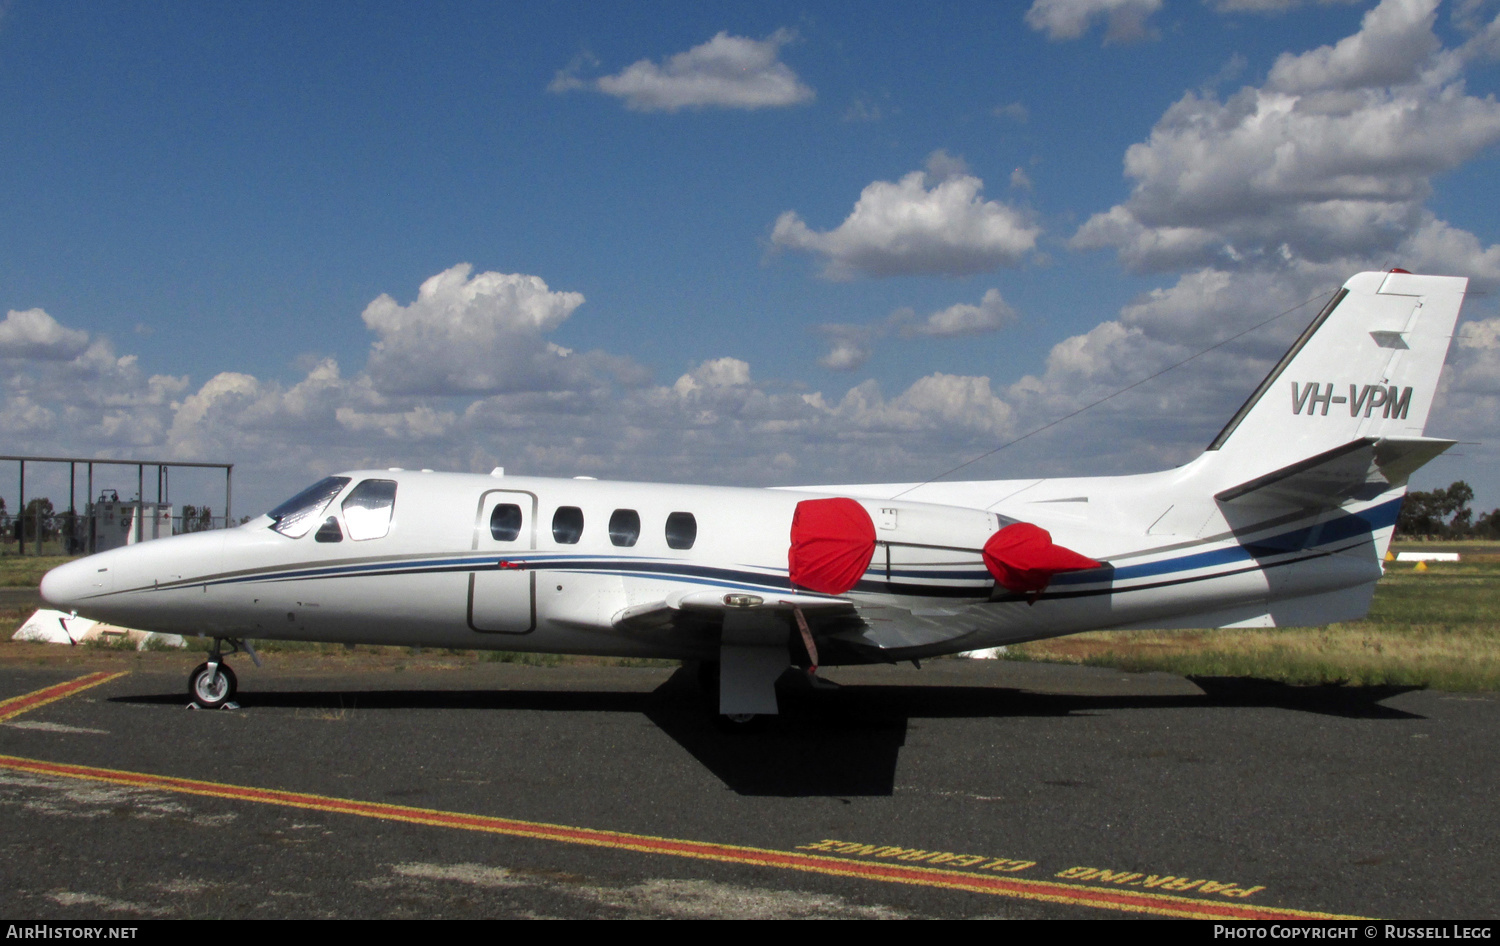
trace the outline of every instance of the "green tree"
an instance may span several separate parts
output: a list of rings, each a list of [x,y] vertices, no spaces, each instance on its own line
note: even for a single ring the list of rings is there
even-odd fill
[[[1403,502],[1395,531],[1405,536],[1433,536],[1454,537],[1468,535],[1473,531],[1472,514],[1469,504],[1473,498],[1473,489],[1465,481],[1456,481],[1447,488],[1428,492],[1410,491]]]
[[[212,516],[211,507],[207,506],[200,507],[190,504],[186,504],[182,507],[179,532],[183,533],[207,531],[212,530]]]
[[[24,538],[29,540],[36,537],[39,524],[44,539],[56,533],[52,519],[55,511],[52,502],[47,497],[36,497],[27,502],[23,512],[20,517],[21,523],[24,527]]]
[[[1500,539],[1500,507],[1480,516],[1474,525],[1473,532],[1474,536],[1490,539]]]

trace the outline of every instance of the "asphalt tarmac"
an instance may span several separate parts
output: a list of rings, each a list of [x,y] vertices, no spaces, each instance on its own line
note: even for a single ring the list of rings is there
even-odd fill
[[[239,657],[240,710],[188,711],[185,657],[11,646],[0,666],[1,917],[39,920],[236,917],[956,917],[1295,916],[1307,913],[1396,918],[1500,918],[1495,774],[1500,771],[1500,698],[1383,687],[1309,687],[1038,664],[952,660],[894,667],[825,669],[838,688],[783,687],[783,714],[762,732],[730,736],[715,729],[686,671],[600,666],[537,667],[425,655],[407,660],[273,659],[261,670]],[[47,689],[97,673],[126,673],[69,694]]]

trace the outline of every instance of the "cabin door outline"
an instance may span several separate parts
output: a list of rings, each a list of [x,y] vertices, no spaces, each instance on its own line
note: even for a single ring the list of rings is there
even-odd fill
[[[477,504],[472,550],[491,559],[470,572],[467,617],[469,627],[478,633],[522,635],[532,632],[536,626],[536,597],[535,570],[523,565],[515,568],[513,559],[526,559],[536,548],[537,496],[529,491],[494,489],[482,493]],[[514,541],[499,541],[491,535],[490,520],[496,507],[503,504],[512,504],[521,507],[523,519],[520,533]]]

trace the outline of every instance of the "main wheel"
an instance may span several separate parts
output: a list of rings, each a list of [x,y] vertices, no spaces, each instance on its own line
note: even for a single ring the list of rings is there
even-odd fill
[[[767,714],[738,713],[740,714],[715,714],[715,726],[721,732],[733,735],[743,735],[765,731],[770,718]]]
[[[237,680],[231,668],[225,663],[218,664],[217,672],[210,674],[209,665],[206,661],[197,667],[190,676],[189,685],[189,696],[203,709],[219,709],[234,698],[237,688]]]

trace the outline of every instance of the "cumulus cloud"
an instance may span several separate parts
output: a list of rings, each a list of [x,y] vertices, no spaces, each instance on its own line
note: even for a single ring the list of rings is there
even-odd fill
[[[749,364],[739,359],[724,357],[703,362],[695,369],[679,377],[672,389],[679,395],[685,397],[695,393],[715,389],[744,387],[751,383]]]
[[[369,303],[361,318],[379,339],[372,344],[368,370],[378,390],[386,394],[432,394],[489,393],[557,387],[573,375],[570,352],[546,341],[544,335],[565,320],[585,300],[581,292],[554,292],[537,276],[487,272],[471,277],[471,265],[462,263],[424,281],[411,305],[402,306],[386,293]]]
[[[911,308],[899,308],[882,321],[860,324],[834,323],[817,326],[814,331],[830,346],[828,352],[817,361],[829,370],[848,371],[862,367],[868,360],[877,342],[893,333],[905,338],[970,336],[994,332],[1006,327],[1018,319],[1018,314],[1002,297],[998,290],[993,288],[986,291],[978,305],[958,303],[921,317]]]
[[[1045,33],[1053,41],[1078,39],[1091,28],[1096,19],[1106,23],[1104,44],[1123,43],[1154,37],[1156,33],[1147,24],[1148,18],[1162,7],[1162,0],[1036,0],[1025,15],[1025,21],[1033,29]]]
[[[22,311],[10,310],[0,326],[0,358],[30,358],[54,360],[71,360],[83,352],[88,345],[89,337],[86,331],[64,328],[42,309],[35,308]]]
[[[758,380],[748,362],[731,356],[707,359],[667,384],[619,367],[628,360],[601,353],[550,355],[578,366],[572,374],[532,374],[530,386],[466,385],[476,369],[467,351],[501,339],[534,338],[560,323],[581,299],[561,298],[536,277],[472,272],[462,265],[433,276],[406,306],[384,295],[367,306],[363,322],[376,338],[364,369],[346,373],[333,358],[302,358],[299,375],[287,381],[229,369],[201,380],[144,373],[135,355],[117,353],[107,338],[93,338],[70,358],[16,360],[0,380],[0,434],[23,437],[34,453],[155,456],[235,463],[236,513],[266,509],[306,482],[336,470],[396,466],[485,471],[496,465],[529,473],[771,485],[815,481],[898,479],[961,460],[1014,429],[1014,412],[986,378],[931,374],[888,397],[873,380],[824,392],[781,379]],[[432,383],[410,384],[420,352],[455,363],[414,376]],[[78,330],[58,325],[44,336],[77,339]]]
[[[1500,14],[1486,20],[1485,7],[1492,6],[1493,0],[1461,0],[1453,7],[1451,15],[1454,25],[1460,30],[1471,34],[1470,38],[1456,51],[1462,59],[1500,59]]]
[[[1468,321],[1454,340],[1454,350],[1450,359],[1452,374],[1450,390],[1493,398],[1500,395],[1500,317]]]
[[[1312,0],[1206,0],[1208,6],[1217,12],[1231,13],[1278,14],[1306,5]],[[1321,5],[1352,5],[1362,0],[1315,0]]]
[[[994,107],[991,112],[997,117],[1007,118],[1020,123],[1026,123],[1029,119],[1029,109],[1021,102],[1017,101]]]
[[[815,330],[829,346],[829,350],[817,362],[826,369],[837,371],[851,371],[862,367],[871,355],[875,341],[884,334],[884,326],[834,323],[817,326]]]
[[[919,379],[889,405],[888,412],[901,420],[909,430],[930,426],[932,421],[963,427],[998,438],[1012,431],[1013,408],[993,393],[989,378],[936,373]]]
[[[1409,83],[1417,78],[1423,66],[1441,46],[1431,29],[1435,20],[1437,0],[1388,0],[1366,13],[1359,32],[1339,41],[1301,54],[1283,53],[1272,68],[1267,85],[1270,89],[1294,94],[1333,90],[1352,90],[1375,86]]]
[[[1500,245],[1481,246],[1475,234],[1452,226],[1428,213],[1423,213],[1421,224],[1402,241],[1395,255],[1405,267],[1415,272],[1448,273],[1470,276],[1473,288],[1485,291],[1500,285]]]
[[[660,65],[644,58],[616,74],[586,81],[577,74],[585,67],[598,63],[591,57],[577,58],[555,77],[548,90],[556,92],[590,88],[621,99],[630,110],[674,112],[684,108],[714,107],[748,109],[791,106],[811,101],[815,94],[779,57],[781,48],[796,39],[793,30],[781,29],[760,41],[721,32],[705,43],[667,58]]]
[[[859,275],[876,277],[920,274],[961,276],[1017,265],[1035,246],[1040,229],[1020,209],[980,197],[983,181],[969,172],[961,160],[937,150],[928,158],[928,170],[908,173],[899,182],[877,181],[865,187],[851,214],[834,231],[812,231],[795,211],[786,211],[776,220],[771,237],[773,247],[807,252],[824,259],[823,276],[833,280],[847,280]]]
[[[1294,259],[1317,262],[1387,256],[1431,222],[1422,204],[1432,191],[1432,177],[1458,166],[1500,139],[1500,102],[1466,94],[1459,71],[1461,58],[1441,48],[1431,31],[1436,0],[1387,0],[1366,14],[1360,32],[1336,44],[1278,59],[1265,86],[1246,88],[1222,101],[1207,93],[1189,92],[1163,115],[1147,140],[1127,149],[1124,173],[1135,182],[1129,200],[1090,218],[1071,239],[1074,248],[1114,248],[1129,267],[1149,271],[1213,265],[1260,265]]]
[[[1028,450],[1053,456],[1049,472],[1092,471],[1143,471],[1183,463],[1196,455],[1312,317],[1326,296],[1293,298],[1301,286],[1271,282],[1251,274],[1207,270],[1186,275],[1174,285],[1150,292],[1123,308],[1119,316],[1053,345],[1040,372],[1026,375],[1006,387],[1001,396],[1032,429],[1099,402],[1094,408],[1032,442]],[[1204,354],[1204,350],[1286,310],[1291,312],[1250,337]],[[1159,380],[1133,387],[1159,374]]]
[[[1493,469],[1499,459],[1494,445],[1500,438],[1500,317],[1474,319],[1462,324],[1452,345],[1429,423],[1429,430],[1440,436],[1453,436],[1480,443],[1467,443],[1457,451],[1467,456],[1466,465],[1476,470]],[[1486,485],[1471,474],[1465,478],[1482,489]],[[1439,479],[1433,485],[1444,485],[1450,479]]]
[[[1268,370],[1327,297],[1353,273],[1395,264],[1416,271],[1468,275],[1474,290],[1500,286],[1500,246],[1484,246],[1475,235],[1439,219],[1424,206],[1435,176],[1460,165],[1500,139],[1500,104],[1465,92],[1461,71],[1479,52],[1474,40],[1446,50],[1433,35],[1435,0],[1387,0],[1366,13],[1356,35],[1314,50],[1280,56],[1262,86],[1245,88],[1223,100],[1204,90],[1188,92],[1160,118],[1148,139],[1127,149],[1124,169],[1133,186],[1129,199],[1088,219],[1070,241],[1075,248],[1112,248],[1131,269],[1180,272],[1175,279],[1132,300],[1113,318],[1053,346],[1043,369],[1007,386],[1000,395],[1023,418],[1061,417],[1103,398],[1107,401],[1039,439],[1061,455],[1074,443],[1111,445],[1094,461],[1112,469],[1146,468],[1189,460]],[[1430,429],[1472,437],[1500,434],[1500,374],[1487,319],[1464,327],[1453,351]],[[1158,381],[1112,396],[1170,368]],[[1476,21],[1467,28],[1478,38],[1489,26]]]
[[[900,326],[901,335],[909,336],[945,337],[983,334],[999,330],[1014,322],[1018,317],[1016,311],[1004,301],[998,289],[990,288],[984,295],[978,305],[959,303],[932,313],[922,320],[909,322]]]
[[[169,423],[172,400],[188,387],[188,377],[144,374],[135,355],[118,355],[108,338],[89,338],[85,331],[63,327],[40,310],[31,310],[23,319],[6,319],[13,331],[3,357],[14,357],[0,382],[0,433],[26,436],[28,453],[57,453],[56,446],[73,440],[88,445],[87,450],[136,447],[160,442]]]

